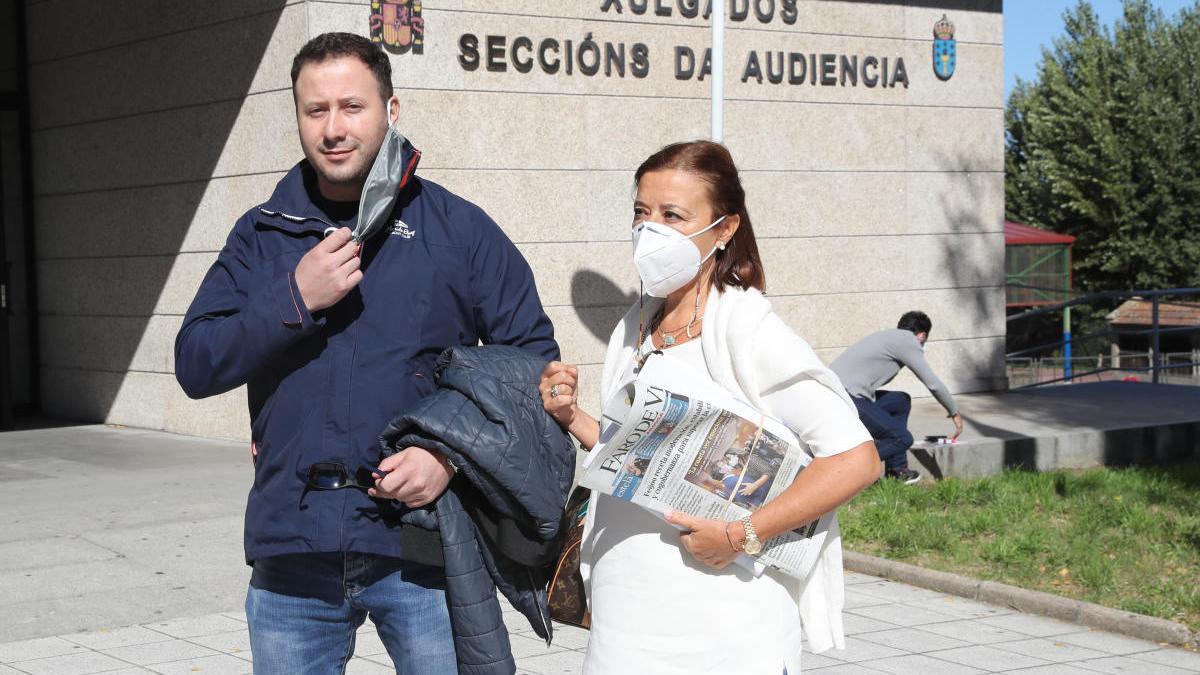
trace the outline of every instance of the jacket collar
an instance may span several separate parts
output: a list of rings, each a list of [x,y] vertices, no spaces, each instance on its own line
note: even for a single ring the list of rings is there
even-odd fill
[[[320,232],[333,225],[315,204],[312,195],[317,194],[317,175],[308,160],[304,159],[297,163],[279,182],[270,198],[258,207],[258,211],[274,226],[287,231],[298,233],[314,231]],[[387,176],[383,181],[369,179],[360,198],[360,214],[369,213],[378,216],[384,201],[394,201],[397,195],[412,182],[421,154],[408,140],[391,130],[384,143],[398,136],[398,141],[392,141],[399,151],[381,152],[371,170],[371,178],[379,175]]]

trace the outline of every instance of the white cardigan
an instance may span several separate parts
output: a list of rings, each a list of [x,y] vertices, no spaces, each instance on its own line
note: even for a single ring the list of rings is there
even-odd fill
[[[704,328],[700,340],[705,363],[712,379],[738,397],[778,417],[764,402],[763,396],[805,379],[815,380],[836,393],[857,417],[855,407],[836,376],[821,361],[809,345],[793,331],[774,313],[768,300],[756,289],[727,288],[721,293],[710,293],[706,304]],[[839,527],[834,517],[820,557],[812,574],[794,589],[802,624],[813,652],[821,652],[833,647],[844,649],[842,614],[844,603],[844,583]],[[617,325],[610,338],[604,363],[601,384],[602,402],[607,402],[623,383],[619,381],[636,355],[639,337],[639,305],[635,304]],[[756,368],[755,349],[767,349],[776,359],[771,369]],[[640,311],[647,321],[659,310],[663,300],[646,297]],[[582,567],[586,576],[591,562],[586,559]]]

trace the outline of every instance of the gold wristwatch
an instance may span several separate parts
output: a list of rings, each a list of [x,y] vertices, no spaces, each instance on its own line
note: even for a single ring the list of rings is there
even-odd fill
[[[752,522],[751,518],[748,516],[741,520],[746,536],[743,546],[744,552],[750,555],[758,555],[762,550],[762,544],[757,535]]]

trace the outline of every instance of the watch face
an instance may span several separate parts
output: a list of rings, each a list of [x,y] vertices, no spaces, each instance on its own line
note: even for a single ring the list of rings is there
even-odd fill
[[[762,543],[756,539],[747,539],[744,546],[745,552],[750,555],[756,555],[760,553],[762,549]]]

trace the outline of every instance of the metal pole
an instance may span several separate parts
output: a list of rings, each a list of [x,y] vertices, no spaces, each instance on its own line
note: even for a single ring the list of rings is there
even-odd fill
[[[1161,359],[1160,352],[1159,318],[1160,300],[1159,295],[1154,295],[1152,301],[1152,380],[1155,384],[1159,383]]]
[[[711,136],[713,141],[723,142],[723,118],[724,58],[724,42],[725,0],[717,0],[712,3],[712,44],[711,101]]]
[[[1070,382],[1072,375],[1072,365],[1071,361],[1072,355],[1071,332],[1071,312],[1070,307],[1064,307],[1063,312],[1064,369],[1063,370],[1063,376],[1065,381]]]

